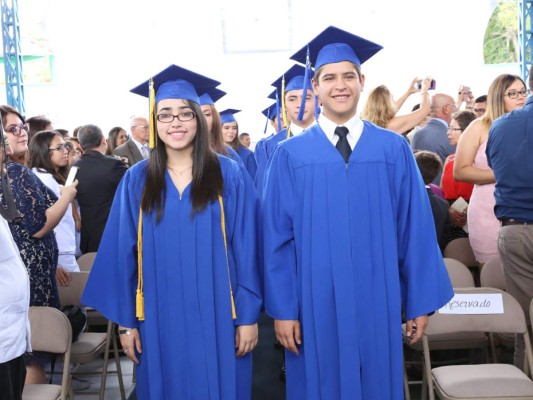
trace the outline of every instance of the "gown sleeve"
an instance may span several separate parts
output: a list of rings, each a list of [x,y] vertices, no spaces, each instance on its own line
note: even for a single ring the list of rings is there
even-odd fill
[[[82,299],[83,304],[94,308],[99,311],[107,318],[120,325],[131,328],[137,327],[135,296],[137,285],[137,237],[138,217],[140,206],[140,196],[142,192],[142,187],[136,186],[133,177],[133,169],[126,173],[116,192],[108,220]],[[135,171],[140,171],[137,167]]]
[[[257,144],[254,153],[254,158],[257,166],[256,173],[254,179],[255,186],[261,200],[263,185],[264,176],[267,162],[267,159],[265,147],[265,139],[261,139]]]
[[[397,234],[400,277],[402,293],[402,300],[407,320],[431,313],[440,308],[453,296],[453,291],[447,271],[443,261],[436,236],[431,208],[425,187],[411,151],[406,143],[402,142],[401,149],[398,153],[394,170],[395,194],[397,198]]]
[[[264,265],[265,310],[273,319],[288,320],[298,320],[298,312],[297,276],[296,275],[297,265],[294,234],[293,229],[293,216],[295,205],[295,185],[292,165],[287,152],[278,146],[267,166],[263,208]]]
[[[252,179],[235,165],[235,173],[231,184],[232,188],[224,205],[230,242],[235,268],[235,277],[233,287],[237,318],[234,322],[235,325],[248,325],[256,323],[262,307],[262,295],[260,274],[261,268],[259,256],[261,252],[260,240],[261,236],[260,227],[261,218],[259,202]]]

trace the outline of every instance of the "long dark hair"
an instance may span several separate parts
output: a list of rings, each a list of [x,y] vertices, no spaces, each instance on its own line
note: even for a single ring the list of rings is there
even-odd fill
[[[235,121],[232,121],[227,123],[230,123],[235,122],[236,124],[237,132],[232,142],[228,143],[224,142],[225,143],[232,148],[237,152],[238,151],[240,147],[245,147],[240,143],[239,138],[239,126],[237,122]],[[223,129],[224,124],[223,123],[221,129]]]
[[[56,136],[63,137],[57,131],[49,130],[47,131],[41,131],[36,133],[30,143],[29,148],[29,153],[28,168],[36,168],[38,171],[50,173],[59,184],[64,184],[68,173],[68,164],[62,167],[56,169],[51,160],[51,155],[49,150],[51,143]]]
[[[223,155],[228,156],[229,152],[228,151],[225,143],[222,138],[222,125],[219,114],[214,105],[208,105],[211,109],[212,116],[213,122],[212,126],[212,130],[210,133],[210,143],[212,150],[219,154]]]
[[[117,146],[117,139],[121,131],[127,132],[122,128],[118,126],[114,127],[109,131],[107,140],[108,146],[107,145],[106,155],[113,155],[114,150]]]
[[[195,112],[197,120],[197,128],[195,137],[193,141],[193,160],[191,189],[192,207],[192,214],[203,211],[209,203],[216,201],[223,190],[223,180],[218,157],[209,147],[209,134],[206,121],[199,105],[193,101],[183,100]],[[161,220],[166,194],[166,186],[165,175],[168,157],[165,146],[156,133],[156,146],[152,151],[148,161],[146,182],[144,188],[141,201],[141,208],[148,213],[155,209],[157,222]],[[152,115],[154,126],[157,126],[154,115]]]

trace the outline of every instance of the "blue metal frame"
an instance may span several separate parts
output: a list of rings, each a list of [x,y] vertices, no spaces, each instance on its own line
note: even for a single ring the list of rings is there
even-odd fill
[[[5,76],[6,94],[7,103],[16,108],[25,117],[24,77],[23,76],[23,58],[20,45],[20,35],[18,11],[18,4],[17,0],[1,0],[1,17],[3,44],[3,49]]]
[[[523,79],[527,82],[529,74],[529,69],[532,63],[533,53],[533,28],[532,24],[533,6],[533,0],[520,0],[519,3],[519,33],[518,31],[520,50],[520,57],[519,61],[520,67],[520,72]]]

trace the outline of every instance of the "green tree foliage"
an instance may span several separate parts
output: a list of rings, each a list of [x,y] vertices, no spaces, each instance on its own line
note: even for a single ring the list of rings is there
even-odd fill
[[[484,60],[486,64],[509,63],[514,63],[518,62],[520,50],[518,40],[518,22],[519,18],[518,5],[516,0],[504,0],[496,7],[490,19],[485,33],[484,42]]]

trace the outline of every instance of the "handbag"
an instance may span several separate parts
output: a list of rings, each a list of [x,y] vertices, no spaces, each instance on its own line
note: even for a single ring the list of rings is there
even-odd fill
[[[61,308],[61,310],[68,318],[72,328],[72,342],[76,341],[85,328],[87,321],[87,315],[79,306],[75,305],[66,305]]]

